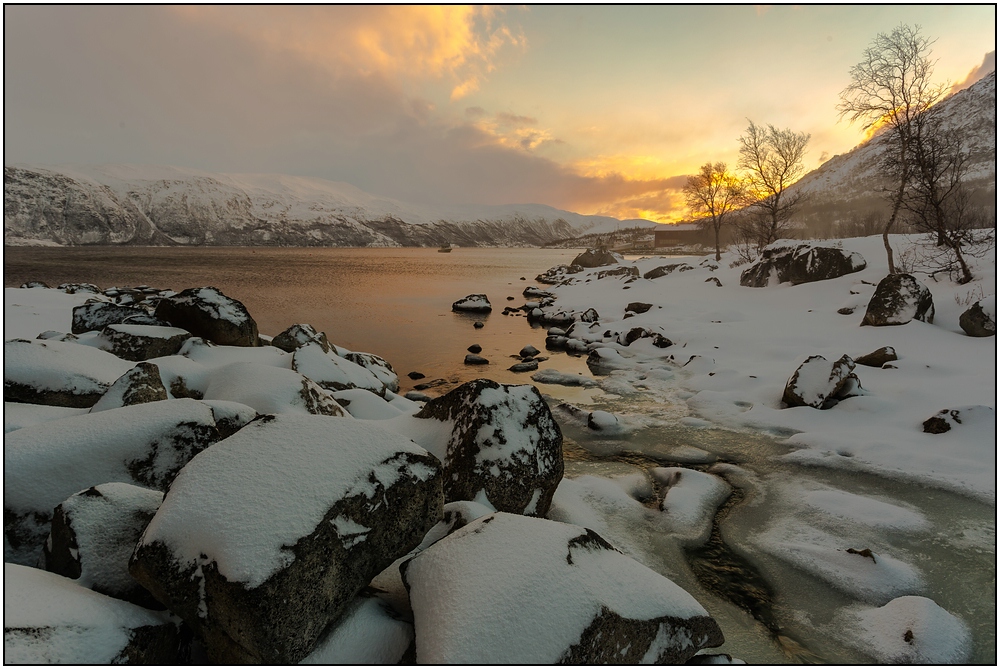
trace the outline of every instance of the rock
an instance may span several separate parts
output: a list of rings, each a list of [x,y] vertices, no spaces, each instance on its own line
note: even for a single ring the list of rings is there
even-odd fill
[[[585,269],[582,266],[574,264],[572,265],[560,265],[549,269],[540,275],[536,276],[536,280],[541,283],[550,284],[557,284],[567,279],[567,276],[581,272]]]
[[[933,434],[942,434],[950,431],[954,428],[963,429],[978,429],[983,432],[983,439],[991,439],[991,434],[995,434],[995,412],[991,407],[978,405],[942,410],[932,417],[923,422],[923,432]]]
[[[623,333],[620,333],[617,338],[618,343],[624,346],[628,346],[639,339],[645,337],[651,337],[652,333],[647,328],[639,327],[635,327]]]
[[[125,324],[111,324],[104,327],[100,336],[99,348],[113,354],[122,359],[137,362],[159,357],[177,354],[185,341],[192,336],[187,331],[171,327]]]
[[[43,548],[43,565],[46,570],[75,580],[81,585],[103,594],[148,608],[163,608],[154,598],[132,578],[128,571],[128,563],[134,549],[147,525],[162,501],[164,493],[123,483],[106,483],[85,490],[70,497],[54,509],[49,538]]]
[[[489,360],[485,358],[475,354],[467,354],[464,360],[464,364],[469,365],[485,365],[489,364]]]
[[[70,333],[64,333],[53,330],[48,330],[37,335],[36,339],[41,340],[50,340],[73,343],[79,341],[79,337]]]
[[[483,322],[477,321],[473,323],[473,327],[476,329],[482,329],[484,326]]]
[[[674,263],[655,268],[643,274],[643,278],[650,280],[666,276],[676,270],[684,271],[690,269],[695,269],[686,263]]]
[[[722,287],[723,284],[721,282],[717,277],[710,277],[705,280],[706,284],[708,282],[712,282],[718,287]]]
[[[778,283],[789,283],[793,285],[835,278],[865,269],[867,263],[860,254],[843,250],[839,248],[808,243],[796,243],[789,240],[779,240],[764,248],[758,260],[741,273],[740,285],[747,287],[767,287],[773,279]]]
[[[450,382],[444,378],[440,378],[424,383],[415,385],[414,388],[416,390],[423,390],[437,387],[446,385]]]
[[[523,358],[537,356],[540,352],[538,349],[531,345],[526,345],[519,351],[519,356]]]
[[[135,325],[166,326],[165,322],[153,316],[143,308],[118,305],[108,302],[93,301],[73,308],[72,316],[71,333],[78,334],[93,331],[102,331],[107,325],[127,323]]]
[[[563,475],[562,434],[549,409],[536,388],[530,385],[505,385],[486,379],[479,379],[465,383],[443,396],[431,400],[416,414],[415,418],[441,421],[451,426],[447,444],[435,443],[422,444],[441,458],[445,465],[444,488],[446,501],[470,500],[490,505],[497,510],[542,516],[547,512],[554,492]]]
[[[222,366],[211,370],[203,395],[205,400],[223,400],[240,403],[251,407],[260,414],[284,414],[288,413],[309,414],[338,417],[346,415],[329,390],[296,371],[257,363],[241,362]]]
[[[496,513],[477,519],[433,545],[403,565],[403,576],[409,590],[416,630],[416,662],[424,664],[588,664],[625,663],[683,664],[701,648],[723,644],[722,630],[699,603],[676,584],[618,551],[592,530],[543,519]],[[484,569],[484,565],[503,565],[501,570]]]
[[[92,413],[101,411],[150,402],[163,401],[169,399],[157,366],[151,363],[141,362],[115,381],[107,391],[90,410]]]
[[[598,280],[610,277],[638,277],[639,273],[638,268],[631,266],[624,266],[613,269],[600,271],[595,274],[594,278]]]
[[[4,512],[5,560],[34,565],[40,556],[54,508],[75,493],[103,483],[118,482],[164,491],[177,473],[192,457],[220,439],[210,407],[196,400],[184,399],[149,403],[69,417],[23,428],[5,435],[4,458]]]
[[[259,346],[260,342],[256,323],[242,303],[225,295],[215,287],[188,288],[173,296],[161,299],[156,308],[154,315],[173,326],[186,330],[194,335],[221,345],[238,346]]]
[[[241,403],[222,400],[205,400],[201,402],[211,409],[221,439],[227,438],[258,417],[258,413],[253,408]]]
[[[395,393],[399,390],[399,386],[398,377],[390,363],[379,356],[370,353],[358,352],[344,352],[342,356],[345,360],[352,362],[368,371],[383,385],[384,389],[382,393],[376,393],[384,396],[384,391]]]
[[[898,360],[898,357],[893,347],[889,346],[885,346],[875,350],[868,354],[853,359],[855,363],[861,365],[880,368],[887,362]]]
[[[789,407],[800,406],[808,406],[820,409],[826,409],[835,405],[839,400],[858,395],[861,388],[859,378],[852,372],[856,364],[847,354],[831,364],[823,356],[815,355],[806,359],[796,370],[787,382],[782,399]]]
[[[98,294],[102,291],[97,285],[90,283],[62,283],[56,288],[69,294],[88,293]]]
[[[293,352],[292,369],[310,379],[323,388],[330,390],[344,390],[354,388],[360,388],[384,397],[387,385],[368,369],[331,351],[325,351],[319,341],[312,341],[302,345]]]
[[[596,431],[616,431],[619,426],[619,422],[616,416],[608,412],[602,411],[593,411],[588,414],[587,421],[587,427]]]
[[[934,311],[932,295],[927,287],[908,274],[892,274],[883,278],[879,283],[869,303],[861,325],[885,326],[906,324],[913,319],[933,323]]]
[[[600,317],[597,311],[593,308],[589,308],[579,315],[579,321],[586,323],[594,323],[599,321]]]
[[[481,346],[477,344],[473,344],[473,345],[468,346],[467,351],[474,354],[478,354],[482,352],[482,348]]]
[[[639,302],[630,302],[626,307],[626,311],[632,312],[636,314],[640,314],[645,313],[651,309],[653,305],[649,303]]]
[[[531,379],[536,382],[540,383],[570,386],[592,387],[597,385],[596,381],[586,378],[579,374],[570,374],[551,369],[544,369],[532,375]]]
[[[417,402],[426,402],[432,399],[430,395],[417,391],[410,391],[404,394],[404,398]]]
[[[537,371],[539,364],[537,361],[532,360],[515,364],[508,368],[510,372],[521,373],[519,372]]]
[[[488,313],[492,311],[492,307],[486,295],[484,294],[471,294],[464,298],[453,303],[452,306],[452,311],[479,313]]]
[[[297,348],[308,343],[315,342],[326,352],[334,351],[334,347],[330,343],[324,332],[318,332],[310,324],[294,324],[271,340],[269,344],[292,354]]]
[[[838,309],[836,313],[843,315],[848,315],[853,314],[857,307],[850,306],[852,307],[843,307]]]
[[[618,264],[621,258],[615,254],[605,249],[587,249],[574,258],[571,264],[584,268],[593,268],[610,265]]]
[[[32,340],[15,339],[4,342],[4,401],[81,408],[90,407],[97,403],[115,381],[132,368],[132,364],[97,348],[53,340]]]
[[[171,665],[186,662],[186,640],[166,612],[160,613],[103,595],[81,586],[70,579],[38,569],[12,564],[4,564],[4,662],[14,664],[132,664]]]
[[[412,371],[406,375],[412,380],[418,380],[426,377],[425,375],[416,371]]]
[[[545,298],[555,298],[554,294],[548,291],[541,290],[533,286],[527,286],[522,293],[522,296],[526,297]]]
[[[438,460],[407,439],[372,422],[289,415],[260,418],[191,461],[178,476],[136,548],[130,564],[131,575],[195,629],[213,663],[295,664],[310,654],[327,626],[347,612],[352,600],[379,572],[420,543],[422,537],[442,516],[441,470]]]
[[[977,301],[968,309],[960,315],[959,324],[962,329],[967,335],[975,337],[988,337],[996,335],[996,323],[994,319],[995,307],[995,297],[991,296],[988,300]],[[987,307],[984,311],[983,303],[987,303]]]
[[[44,288],[48,289],[49,288],[48,284],[42,281],[28,281],[20,285],[20,289]]]

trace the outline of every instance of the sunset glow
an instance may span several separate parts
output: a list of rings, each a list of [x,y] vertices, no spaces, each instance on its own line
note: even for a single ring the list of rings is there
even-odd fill
[[[737,141],[749,119],[811,134],[806,169],[847,151],[871,135],[837,118],[838,95],[871,38],[902,23],[919,24],[935,42],[936,80],[951,85],[995,65],[995,6],[683,6],[539,6],[526,8],[465,6],[104,6],[5,6],[5,162],[174,164],[213,171],[285,173],[345,181],[374,194],[415,202],[500,204],[536,202],[579,212],[670,222],[687,216],[680,193],[685,177],[709,160],[736,165]]]

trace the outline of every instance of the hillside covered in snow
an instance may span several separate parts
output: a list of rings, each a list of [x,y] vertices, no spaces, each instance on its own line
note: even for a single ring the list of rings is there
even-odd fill
[[[585,216],[543,205],[463,206],[434,208],[378,197],[345,183],[298,176],[254,174],[217,174],[177,167],[112,165],[77,167],[17,166],[4,167],[4,245],[80,245],[87,244],[333,246],[375,247],[456,245],[463,246],[538,246],[561,239],[611,231],[617,227],[656,226],[653,222],[639,220],[623,222],[604,216]]]

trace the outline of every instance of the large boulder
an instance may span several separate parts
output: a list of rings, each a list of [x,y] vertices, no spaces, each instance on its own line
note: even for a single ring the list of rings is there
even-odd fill
[[[452,304],[452,311],[479,313],[491,313],[492,307],[486,295],[484,294],[471,294],[457,301]]]
[[[264,416],[192,460],[176,478],[137,547],[129,569],[135,578],[197,631],[212,662],[290,664],[305,659],[329,624],[342,616],[361,589],[394,560],[413,549],[442,516],[441,468],[438,460],[408,440],[376,424],[311,416]]]
[[[367,370],[379,380],[383,385],[386,391],[394,393],[398,392],[399,388],[398,376],[389,362],[377,355],[363,352],[342,351],[342,357],[347,360]]]
[[[81,334],[86,332],[103,330],[106,326],[114,324],[128,324],[154,326],[163,326],[167,324],[155,317],[143,308],[119,305],[110,302],[100,301],[92,301],[74,308],[72,314],[71,332],[75,334]]]
[[[42,565],[46,570],[75,580],[81,585],[103,594],[148,608],[160,608],[159,603],[131,577],[128,571],[128,562],[145,528],[162,501],[163,492],[121,483],[106,483],[85,490],[70,497],[55,508],[49,538],[44,545]]]
[[[568,275],[577,274],[585,269],[579,265],[574,264],[570,265],[559,265],[551,268],[536,276],[536,281],[546,284],[557,284],[567,279]]]
[[[116,380],[132,368],[133,364],[99,349],[70,342],[15,339],[4,342],[4,401],[81,408],[91,407],[99,400]]]
[[[109,324],[101,331],[98,347],[125,360],[137,362],[159,357],[177,354],[186,340],[192,337],[190,333],[179,328],[144,325],[122,324]]]
[[[317,342],[327,353],[334,350],[327,337],[325,332],[317,332],[314,327],[308,324],[294,324],[271,340],[270,345],[291,353],[301,346],[311,342]]]
[[[587,249],[574,258],[571,264],[584,268],[593,268],[617,264],[619,263],[620,257],[613,253],[605,249]]]
[[[663,576],[617,551],[596,533],[583,527],[497,512],[474,521],[429,547],[403,566],[403,576],[409,590],[416,632],[416,662],[423,664],[589,664],[624,663],[683,664],[702,648],[722,645],[724,636],[716,623],[692,596]]]
[[[853,359],[855,363],[861,365],[880,368],[888,362],[899,360],[894,347],[888,346],[884,346],[865,355]]]
[[[478,379],[464,384],[444,395],[428,401],[415,417],[444,423],[443,429],[448,435],[446,444],[427,445],[428,449],[442,457],[445,466],[444,487],[446,501],[470,500],[488,504],[497,510],[542,516],[546,513],[563,473],[562,434],[547,405],[534,385],[502,385],[487,379]]]
[[[202,396],[206,400],[221,400],[239,403],[251,407],[261,414],[297,413],[330,416],[345,416],[344,412],[330,391],[300,373],[293,370],[249,362],[238,362],[219,367],[209,372]]]
[[[12,564],[4,564],[4,663],[36,665],[43,664],[133,664],[166,665],[178,664],[186,659],[186,640],[168,614],[153,611],[94,592],[65,577],[34,568]]]
[[[168,395],[160,374],[159,369],[154,363],[140,362],[116,381],[89,411],[96,412],[150,402],[168,400]]]
[[[890,274],[880,281],[869,303],[861,325],[883,326],[902,325],[914,319],[932,323],[934,316],[933,298],[929,289],[910,274]]]
[[[311,341],[295,349],[292,360],[292,369],[312,380],[321,387],[332,391],[360,388],[384,397],[387,385],[370,370],[348,359],[341,357],[334,351],[325,351],[320,341]]]
[[[639,277],[639,271],[637,267],[633,266],[623,266],[612,269],[597,271],[593,277],[598,280],[610,277]]]
[[[103,483],[120,482],[163,491],[182,467],[196,454],[220,438],[210,406],[194,400],[184,399],[155,402],[69,417],[23,428],[5,435],[4,452],[4,512],[5,560],[30,565],[36,564],[49,531],[54,508],[75,493]]]
[[[183,329],[193,334],[221,345],[240,346],[259,346],[260,342],[256,323],[242,303],[225,295],[215,287],[188,288],[175,295],[160,300],[154,313],[156,317],[175,327]]]
[[[789,407],[802,406],[824,409],[834,406],[839,400],[858,395],[861,388],[859,379],[853,372],[856,363],[846,354],[832,364],[822,356],[814,355],[806,359],[796,370],[786,384],[782,399]]]
[[[975,435],[970,432],[978,432],[984,444],[995,439],[996,413],[990,406],[974,405],[941,410],[935,415],[922,422],[923,432],[931,434],[942,434],[957,428],[967,433],[966,438],[976,440]]]
[[[865,269],[867,263],[860,254],[829,246],[791,242],[787,240],[780,240],[764,248],[759,259],[741,274],[740,285],[747,287],[766,287],[772,282],[798,284],[835,278]]]
[[[975,337],[988,337],[996,335],[995,309],[995,295],[976,302],[968,309],[960,315],[959,324],[962,329],[967,335]]]

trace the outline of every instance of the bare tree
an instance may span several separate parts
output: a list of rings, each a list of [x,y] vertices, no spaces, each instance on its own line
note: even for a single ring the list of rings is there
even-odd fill
[[[889,243],[888,236],[898,218],[910,176],[911,144],[913,140],[913,122],[943,96],[947,86],[930,83],[934,63],[930,58],[930,48],[934,41],[920,34],[920,27],[902,24],[888,33],[879,33],[866,50],[861,61],[850,69],[851,82],[840,94],[840,103],[836,106],[841,118],[848,118],[851,123],[862,121],[866,130],[886,127],[891,147],[883,167],[895,184],[889,195],[892,207],[890,215],[883,230],[883,241],[887,256],[890,274],[896,273],[892,249]]]
[[[687,204],[693,215],[700,218],[699,225],[704,229],[711,228],[714,232],[716,256],[717,261],[721,260],[720,237],[720,230],[725,223],[728,215],[742,203],[744,187],[741,181],[735,174],[728,172],[725,162],[709,163],[702,165],[697,174],[689,176],[683,190]]]
[[[763,247],[784,236],[794,210],[801,200],[801,193],[788,193],[787,189],[804,173],[803,158],[810,134],[798,133],[788,129],[780,130],[769,124],[765,128],[750,121],[747,130],[739,139],[741,146],[738,166],[746,172],[747,215],[742,220],[743,234],[751,234],[759,252]]]

